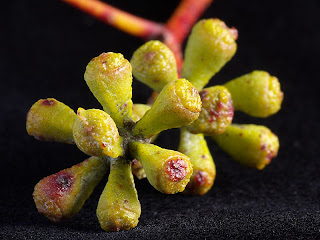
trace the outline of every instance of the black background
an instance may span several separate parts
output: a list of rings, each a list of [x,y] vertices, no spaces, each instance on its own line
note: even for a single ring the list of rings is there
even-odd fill
[[[319,125],[319,88],[319,21],[320,5],[318,0],[300,1],[296,0],[290,1],[216,0],[202,18],[218,17],[239,30],[238,49],[236,55],[210,83],[212,85],[221,83],[256,69],[266,70],[279,78],[285,96],[281,112],[267,119],[255,119],[236,112],[234,122],[264,124],[279,136],[281,145],[278,157],[262,171],[246,168],[234,162],[214,145],[213,141],[208,140],[217,168],[217,178],[211,191],[204,196],[163,195],[152,188],[146,180],[135,181],[142,207],[142,213],[138,227],[129,231],[116,233],[106,233],[101,230],[95,215],[95,208],[106,179],[98,186],[79,214],[72,219],[55,224],[37,213],[32,197],[33,187],[42,178],[84,160],[86,156],[74,146],[55,143],[40,142],[27,135],[25,128],[25,118],[28,110],[34,102],[41,98],[53,97],[67,104],[75,110],[80,106],[86,108],[101,108],[84,82],[83,75],[86,64],[94,57],[105,51],[121,52],[128,60],[136,48],[143,44],[141,40],[114,29],[59,1],[21,0],[13,0],[1,2],[0,65],[1,80],[0,95],[1,111],[0,126],[1,172],[0,237],[7,239],[29,239],[34,238],[71,239],[133,238],[146,239],[169,238],[194,238],[299,239],[320,237],[320,221],[319,200],[320,196]],[[120,8],[158,22],[165,22],[180,1],[114,0],[108,2]],[[160,136],[157,145],[176,150],[178,143],[178,130],[170,130]],[[145,102],[152,91],[139,82],[133,81],[133,102]]]

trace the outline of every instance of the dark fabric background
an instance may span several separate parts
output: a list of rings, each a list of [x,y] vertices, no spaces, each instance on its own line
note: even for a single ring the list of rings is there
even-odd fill
[[[204,196],[163,195],[152,188],[146,180],[135,181],[142,207],[142,213],[138,227],[127,232],[107,233],[102,231],[96,218],[95,209],[106,179],[98,186],[79,214],[72,219],[55,224],[38,214],[32,199],[33,187],[41,178],[78,163],[86,158],[74,145],[40,142],[27,135],[25,128],[25,118],[28,110],[34,102],[41,98],[54,97],[72,107],[96,108],[100,107],[83,80],[83,75],[87,62],[104,51],[122,52],[126,58],[130,58],[134,50],[142,44],[141,40],[114,29],[59,1],[21,0],[2,1],[0,27],[0,70],[1,74],[0,99],[1,106],[0,131],[1,167],[0,238],[7,239],[103,239],[107,238],[122,239],[136,238],[143,239],[174,238],[205,239],[311,239],[320,238],[320,222],[319,199],[320,195],[319,126],[319,40],[319,15],[320,5],[318,0],[300,1],[287,1],[217,0],[204,14],[204,18],[217,17],[239,30],[238,53],[209,84],[215,85],[256,69],[265,70],[279,77],[285,96],[281,112],[267,119],[255,119],[236,112],[234,122],[264,124],[279,136],[281,145],[279,155],[262,171],[246,168],[234,162],[210,140],[208,140],[217,168],[217,178],[211,191]],[[165,22],[179,1],[149,1],[145,0],[125,1],[107,1],[123,9],[155,21]],[[176,150],[178,143],[178,130],[171,130],[162,134],[157,141],[157,145]],[[133,89],[133,101],[144,103],[152,91],[134,80]]]

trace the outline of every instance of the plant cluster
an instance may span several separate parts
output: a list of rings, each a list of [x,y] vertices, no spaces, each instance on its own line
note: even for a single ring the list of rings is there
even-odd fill
[[[38,211],[53,221],[71,217],[79,211],[98,183],[106,173],[110,171],[107,184],[99,200],[97,214],[101,227],[108,232],[129,229],[137,225],[141,210],[134,183],[132,172],[139,178],[146,176],[151,185],[163,193],[172,194],[183,191],[190,194],[204,194],[212,187],[216,172],[214,163],[203,134],[214,138],[219,146],[240,162],[248,166],[262,169],[277,153],[279,145],[277,137],[265,127],[252,125],[241,125],[231,124],[234,112],[234,108],[255,116],[265,117],[279,111],[282,95],[277,79],[264,72],[256,71],[231,81],[222,86],[203,88],[214,74],[220,70],[231,58],[236,51],[235,32],[218,19],[200,20],[194,27],[188,41],[182,73],[190,82],[184,78],[178,79],[177,67],[174,55],[166,45],[158,41],[149,41],[136,50],[131,59],[131,64],[120,54],[109,52],[92,59],[87,66],[84,76],[86,82],[91,91],[102,106],[104,110],[79,108],[77,114],[66,105],[52,98],[41,99],[32,106],[27,117],[27,132],[39,140],[75,143],[79,149],[92,157],[83,162],[42,179],[35,187],[33,195]],[[132,103],[132,71],[135,78],[160,92],[151,106]],[[182,127],[179,152],[161,148],[151,143],[155,136],[166,129]]]
[[[219,19],[200,20],[193,28],[182,59],[181,44],[191,25],[204,9],[210,4],[212,0],[201,0],[196,4],[194,0],[183,0],[168,23],[164,26],[135,17],[95,0],[64,0],[129,33],[147,38],[162,35],[164,42],[149,41],[136,50],[129,63],[121,54],[109,52],[92,59],[87,66],[84,77],[88,87],[102,106],[104,110],[79,108],[76,113],[65,104],[53,98],[41,99],[32,106],[27,115],[27,133],[40,140],[76,144],[79,149],[90,156],[85,161],[44,178],[35,186],[33,197],[38,211],[54,222],[73,216],[79,212],[95,187],[106,174],[108,181],[100,197],[96,213],[102,229],[109,231],[127,230],[136,226],[141,213],[141,208],[134,182],[133,174],[139,179],[146,177],[152,186],[159,191],[168,194],[182,192],[186,194],[202,195],[210,190],[215,180],[216,168],[205,138],[210,137],[235,160],[249,167],[263,169],[277,154],[279,147],[279,139],[267,127],[250,124],[232,124],[235,109],[255,117],[267,117],[279,111],[283,97],[278,79],[263,71],[255,71],[230,81],[223,85],[204,88],[212,77],[232,58],[236,51],[237,29],[228,27]],[[164,149],[151,143],[163,131],[172,128],[181,128],[180,142],[178,151]],[[152,88],[158,94],[153,94],[150,105],[132,103],[132,76]],[[196,8],[193,14],[185,15],[191,5]],[[177,32],[181,20],[187,24]],[[132,22],[132,28],[127,28],[126,21]]]

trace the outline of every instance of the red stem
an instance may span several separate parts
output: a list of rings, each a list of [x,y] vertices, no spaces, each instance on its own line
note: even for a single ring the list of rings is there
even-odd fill
[[[202,14],[209,6],[214,0],[182,0],[181,2],[165,25],[166,29],[172,34],[176,42],[181,44],[184,40],[192,27]]]
[[[146,40],[159,38],[163,40],[166,45],[172,50],[176,58],[179,76],[183,63],[182,44],[193,25],[207,7],[211,4],[213,0],[182,0],[166,24],[164,25],[148,20],[141,18],[118,9],[98,0],[61,0],[95,17],[112,26],[132,35],[142,38]]]
[[[163,34],[164,30],[164,26],[158,23],[138,17],[134,15],[118,9],[98,0],[61,0],[71,5],[108,24],[125,32],[135,36],[140,37],[144,39],[150,39],[158,36]]]

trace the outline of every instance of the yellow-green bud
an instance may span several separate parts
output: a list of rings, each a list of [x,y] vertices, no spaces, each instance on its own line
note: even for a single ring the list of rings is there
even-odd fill
[[[144,104],[133,104],[132,113],[132,117],[134,121],[135,122],[136,122],[141,119],[144,115],[151,107],[150,105]]]
[[[104,156],[117,157],[124,154],[121,145],[122,140],[119,135],[117,127],[111,117],[105,112],[101,110],[96,109],[92,109],[86,110],[79,108],[77,114],[77,118],[74,124],[73,131],[74,139],[79,149],[88,155],[101,157]]]
[[[57,222],[63,219],[72,217],[80,211],[85,202],[90,196],[94,189],[108,169],[108,161],[103,158],[91,157],[86,160],[70,168],[62,170],[59,172],[42,179],[34,188],[33,197],[38,211],[52,221]]]
[[[246,166],[259,169],[259,170],[263,169],[266,165],[270,163],[272,158],[277,156],[278,151],[279,147],[279,141],[277,136],[273,133],[266,127],[257,125],[249,124],[231,124],[225,131],[222,135],[213,135],[212,137],[222,149],[230,155],[233,159]]]
[[[201,107],[201,100],[197,90],[193,86],[191,83],[184,79],[181,79],[174,81],[167,84],[160,93],[150,110],[146,112],[144,116],[139,120],[133,130],[133,134],[143,136],[148,138],[166,129],[175,128],[183,126],[188,125],[196,119],[198,118]]]
[[[91,91],[103,107],[103,108],[114,120],[119,128],[123,128],[124,122],[130,122],[132,117],[132,69],[130,63],[119,53],[107,52],[109,53],[103,53],[97,57],[92,59],[87,66],[84,76],[85,80]]]
[[[29,111],[27,117],[26,127],[28,134],[34,136],[36,139],[46,141],[53,141],[65,143],[74,143],[72,130],[74,122],[76,118],[75,112],[69,107],[63,103],[53,98],[49,98],[45,99],[41,99],[34,104]]]
[[[228,82],[224,85],[230,92],[232,96],[234,106],[236,110],[242,111],[252,116],[257,117],[267,117],[274,114],[280,110],[283,97],[283,93],[280,88],[280,84],[277,78],[264,71],[253,71],[253,72],[242,76]]]
[[[141,143],[137,142],[132,142],[130,145],[130,152],[134,158],[140,161],[145,171],[147,178],[151,185],[159,191],[168,194],[172,194],[183,191],[189,181],[192,174],[192,165],[189,158],[183,154],[175,151],[164,149],[152,144]]]
[[[132,228],[136,226],[141,213],[141,208],[131,171],[130,161],[120,158],[115,159],[111,159],[110,164],[110,174],[105,188],[100,197],[96,213],[102,229],[106,231],[114,231],[127,230]]]
[[[231,124],[233,118],[234,112],[231,96],[229,92],[226,87],[220,86],[216,86],[212,87],[206,88],[200,92],[200,96],[202,101],[202,107],[199,118],[186,128],[192,133],[202,133],[208,135],[216,134],[220,134],[224,132],[227,126]]]
[[[135,78],[144,83],[156,91],[160,92],[165,85],[170,82],[178,79],[176,61],[174,55],[170,49],[164,44],[159,41],[154,40],[146,43],[139,48],[135,51],[130,62],[132,64],[133,74]]]
[[[217,72],[232,58],[236,51],[237,46],[235,41],[237,37],[237,32],[233,27],[232,29],[228,28],[224,22],[218,19],[209,19],[205,20],[202,20],[195,24],[189,37],[185,51],[185,57],[181,75],[187,79],[200,91]]]
[[[179,146],[178,151],[186,155],[190,158],[193,168],[193,173],[188,184],[183,193],[187,194],[198,195],[202,195],[207,193],[211,188],[214,182],[216,174],[216,170],[214,162],[209,150],[205,139],[204,138],[203,134],[190,134],[186,129],[181,129],[180,145]]]

